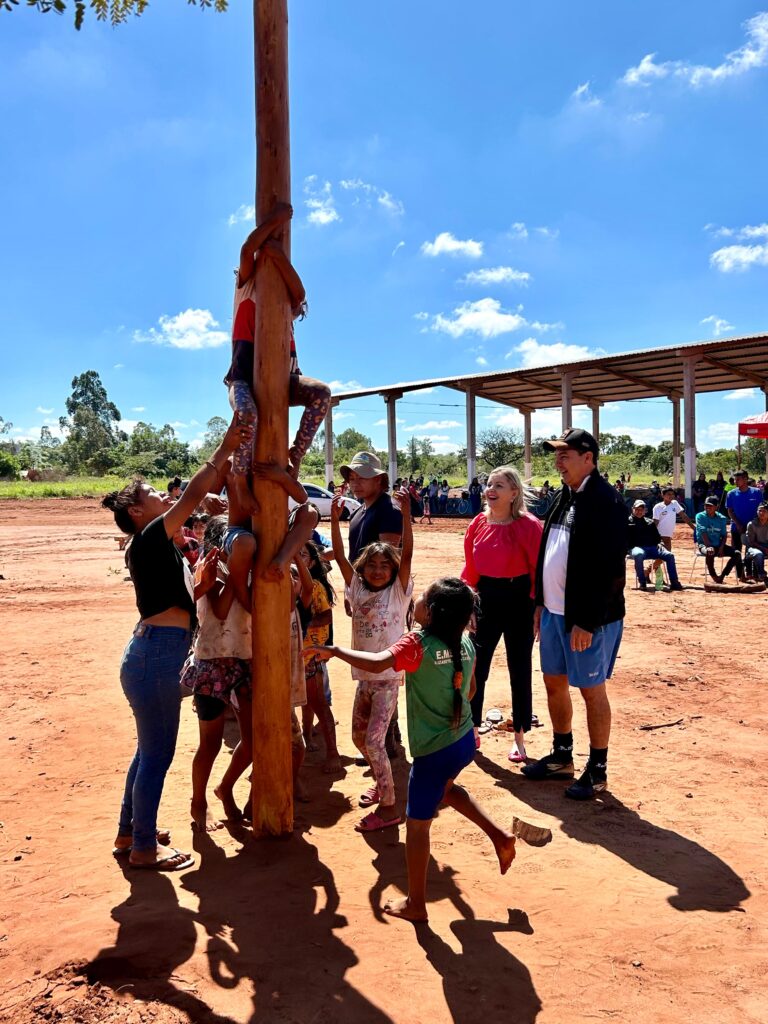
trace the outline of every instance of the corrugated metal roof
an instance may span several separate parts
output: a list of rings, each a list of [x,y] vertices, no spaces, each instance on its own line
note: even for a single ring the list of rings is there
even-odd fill
[[[560,365],[412,381],[334,394],[334,402],[378,394],[385,396],[439,386],[465,391],[471,390],[478,396],[520,409],[536,409],[561,407],[561,373],[572,373],[573,404],[601,403],[658,397],[682,397],[684,359],[696,355],[696,390],[700,393],[768,385],[768,335],[762,335],[698,342],[603,356]]]

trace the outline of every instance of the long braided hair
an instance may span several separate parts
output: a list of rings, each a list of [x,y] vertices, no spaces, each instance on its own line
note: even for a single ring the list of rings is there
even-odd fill
[[[477,596],[474,590],[461,579],[453,577],[443,577],[434,581],[425,592],[425,603],[429,612],[429,624],[424,628],[425,633],[436,637],[447,645],[451,653],[454,671],[453,676],[454,698],[452,728],[457,729],[461,721],[463,702],[461,690],[463,683],[463,671],[461,641],[464,633],[477,609]]]

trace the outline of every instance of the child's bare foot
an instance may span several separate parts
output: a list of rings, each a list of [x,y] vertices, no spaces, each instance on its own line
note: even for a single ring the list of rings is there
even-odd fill
[[[209,811],[207,804],[196,804],[193,802],[190,807],[190,811],[192,818],[192,826],[193,830],[201,833],[210,833],[222,828],[222,822],[216,819]]]
[[[290,561],[275,557],[262,574],[262,579],[267,581],[278,582],[284,579],[289,570]]]
[[[388,900],[385,904],[383,910],[387,915],[414,922],[428,922],[428,917],[426,906],[417,906],[413,904],[409,896],[404,898]]]
[[[500,865],[500,873],[503,875],[508,871],[515,857],[515,847],[516,841],[515,836],[511,833],[502,833],[498,840],[494,840],[494,845]]]
[[[299,473],[302,459],[302,455],[296,447],[292,446],[289,450],[289,463],[287,467],[287,472],[292,476],[294,480],[298,480]]]
[[[338,756],[328,758],[324,764],[322,770],[326,774],[335,774],[343,772],[343,766],[340,757]]]
[[[257,514],[260,510],[259,504],[252,493],[249,485],[248,478],[240,474],[233,473],[230,478],[233,482],[236,495],[237,502],[243,513],[252,516]]]
[[[214,794],[222,803],[226,820],[233,822],[241,822],[243,815],[237,806],[233,794],[231,790],[227,791],[219,784],[214,790]]]

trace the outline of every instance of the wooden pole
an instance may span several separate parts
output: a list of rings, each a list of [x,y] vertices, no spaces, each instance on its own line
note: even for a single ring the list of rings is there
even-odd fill
[[[258,553],[253,575],[252,600],[253,672],[253,828],[255,835],[283,835],[293,829],[293,797],[291,747],[290,613],[292,590],[289,576],[278,583],[261,579],[263,571],[278,550],[287,530],[287,497],[283,489],[268,481],[255,481],[254,492],[261,509],[253,521]],[[277,202],[290,202],[290,150],[289,145],[287,0],[254,0],[255,101],[256,105],[256,220],[261,224]],[[288,399],[291,310],[286,288],[273,262],[260,258],[257,264],[254,391],[258,412],[254,457],[261,462],[275,458],[285,465],[288,457]],[[290,258],[290,232],[287,224],[278,239]]]

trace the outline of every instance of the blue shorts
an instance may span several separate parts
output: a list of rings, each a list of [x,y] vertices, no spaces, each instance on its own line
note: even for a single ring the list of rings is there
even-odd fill
[[[476,749],[474,731],[470,728],[468,732],[457,741],[428,755],[414,757],[410,772],[406,813],[407,817],[419,820],[430,820],[435,817],[439,805],[443,798],[448,782],[456,778],[462,770],[474,760]]]
[[[600,685],[611,677],[622,638],[623,623],[620,619],[594,631],[590,647],[583,651],[575,652],[570,649],[570,634],[565,631],[564,616],[553,614],[543,607],[540,626],[540,655],[542,672],[547,675],[566,675],[570,685],[582,689]]]
[[[228,556],[231,555],[234,540],[240,535],[247,535],[252,536],[251,531],[245,528],[239,527],[228,526],[224,534],[222,541],[222,549]]]

